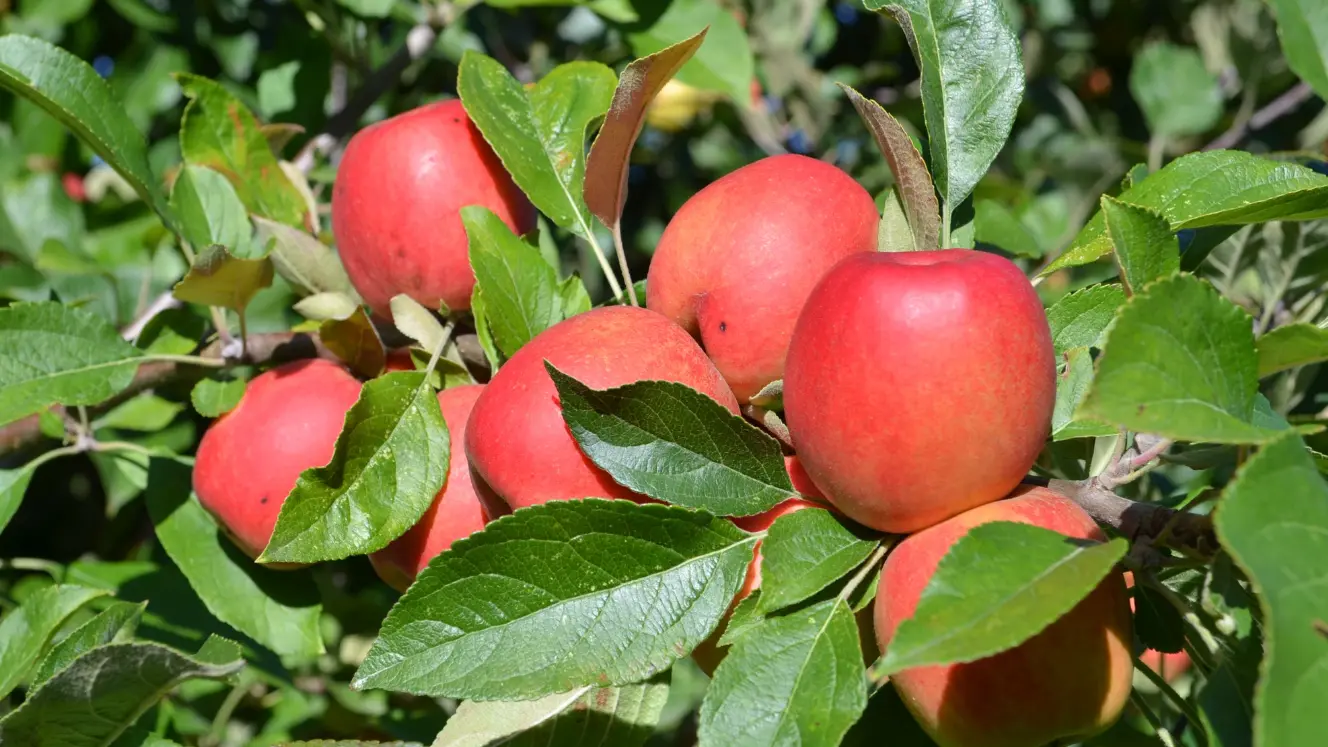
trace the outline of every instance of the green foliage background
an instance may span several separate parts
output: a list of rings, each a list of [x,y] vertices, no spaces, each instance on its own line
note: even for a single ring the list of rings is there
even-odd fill
[[[666,221],[688,197],[720,176],[772,152],[803,152],[846,169],[884,204],[894,177],[838,82],[879,101],[918,143],[927,140],[919,67],[898,24],[855,3],[837,0],[615,0],[433,4],[389,0],[0,0],[0,31],[46,39],[94,65],[123,103],[128,123],[94,117],[98,127],[143,133],[147,174],[177,178],[168,204],[148,204],[85,145],[29,100],[0,92],[0,300],[57,301],[106,321],[85,333],[112,364],[141,354],[118,337],[190,269],[154,210],[177,217],[194,245],[226,244],[232,285],[176,289],[189,300],[244,311],[251,334],[317,326],[292,308],[306,290],[344,290],[345,278],[257,267],[245,213],[273,235],[300,221],[304,204],[278,185],[238,191],[183,159],[215,166],[231,156],[224,146],[181,154],[181,120],[192,97],[199,124],[233,95],[264,122],[295,125],[280,155],[292,160],[329,128],[338,135],[441,97],[455,97],[466,52],[484,52],[522,84],[541,81],[563,61],[599,62],[615,71],[710,24],[708,40],[678,76],[707,99],[680,127],[646,126],[633,154],[623,231],[634,276],[641,279]],[[1022,48],[1025,91],[1008,140],[968,199],[953,161],[945,231],[954,242],[1003,251],[1041,279],[1066,382],[1043,472],[1082,480],[1112,447],[1113,425],[1203,443],[1121,490],[1131,498],[1172,506],[1204,501],[1220,488],[1235,507],[1217,528],[1224,545],[1317,551],[1304,537],[1249,536],[1278,515],[1259,503],[1279,496],[1310,522],[1323,520],[1324,495],[1313,467],[1325,469],[1328,367],[1322,366],[1328,259],[1328,192],[1312,183],[1301,213],[1286,208],[1275,217],[1317,219],[1225,228],[1179,213],[1187,196],[1233,194],[1283,161],[1328,174],[1328,28],[1296,16],[1313,3],[1290,0],[1006,0],[1002,5]],[[233,380],[178,381],[83,424],[118,452],[0,452],[0,513],[14,511],[0,534],[0,674],[8,691],[50,677],[72,677],[50,640],[118,652],[107,689],[145,670],[154,686],[181,685],[133,723],[115,745],[268,745],[313,738],[431,742],[459,707],[455,699],[350,689],[396,596],[359,556],[321,564],[299,577],[258,569],[225,541],[198,543],[210,520],[187,494],[189,468],[160,454],[191,454],[210,414],[226,411],[239,395]],[[1145,680],[1127,717],[1093,745],[1193,744],[1247,745],[1258,648],[1255,604],[1229,555],[1204,573],[1180,566],[1153,590],[1190,599],[1223,637],[1222,659],[1179,686],[1185,707]],[[608,707],[583,691],[531,705],[530,720],[584,696],[584,744],[688,745],[726,715],[698,708],[708,680],[685,659],[673,668],[670,689],[657,680],[616,690]],[[527,309],[486,298],[495,319],[489,355],[499,361],[544,326],[589,305],[557,278],[577,273],[595,304],[612,296],[583,233],[611,247],[609,233],[588,219],[578,231],[547,228],[540,247],[562,273],[535,261],[522,281],[570,294],[532,330],[507,323]],[[1269,160],[1231,156],[1228,172],[1192,175],[1173,165],[1174,210],[1130,208],[1127,196],[1149,189],[1145,176],[1188,152],[1235,147]],[[888,688],[874,698],[844,744],[926,744]],[[1213,334],[1245,347],[1216,346],[1181,371],[1177,392],[1132,379],[1127,367],[1094,366],[1088,349],[1110,345],[1159,370],[1176,371],[1176,349],[1201,350]],[[865,547],[855,563],[786,603],[815,600],[778,624],[817,622],[831,632],[808,647],[843,648],[853,600],[819,601],[817,594],[868,556]],[[1312,657],[1316,638],[1289,622],[1320,608],[1291,594],[1263,622]],[[326,207],[336,162],[319,156],[308,174],[323,240],[331,242]],[[411,411],[423,387],[418,373],[380,380],[382,406]],[[184,351],[205,320],[198,315],[150,330],[163,355]],[[432,17],[446,22],[418,57],[382,76],[415,29]],[[1160,407],[1193,391],[1211,369],[1238,374],[1206,389],[1204,413]],[[1183,635],[1179,614],[1168,606],[1138,631],[1148,644]],[[78,382],[83,405],[100,402],[122,387],[126,370]],[[1147,328],[1181,303],[1187,315],[1176,339],[1150,339]],[[578,415],[585,429],[647,430],[585,407]],[[1298,744],[1275,724],[1303,723],[1270,711],[1263,746]],[[43,743],[17,710],[5,738],[26,745]],[[1242,569],[1276,576],[1278,560],[1232,552]],[[0,413],[17,418],[38,394],[0,395]],[[828,713],[854,713],[854,697],[820,693]],[[51,442],[64,437],[67,424],[47,413],[41,427]],[[1252,444],[1268,444],[1240,479],[1232,475]],[[1134,296],[1124,311],[1119,287],[1095,285],[1119,273]],[[333,488],[306,477],[300,490],[332,500]],[[33,325],[66,330],[74,321],[35,314]],[[499,89],[502,72],[490,68],[476,96]],[[466,703],[483,745],[483,704]],[[1302,425],[1310,453],[1284,431]],[[597,707],[619,717],[604,727]],[[635,724],[625,713],[657,713]],[[186,579],[208,578],[207,594]],[[1158,736],[1159,712],[1172,731]]]

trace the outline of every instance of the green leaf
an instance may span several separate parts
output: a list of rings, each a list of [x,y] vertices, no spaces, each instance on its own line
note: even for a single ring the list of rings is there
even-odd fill
[[[150,393],[143,393],[120,404],[91,423],[94,429],[108,428],[148,432],[153,432],[165,429],[184,408],[181,404],[167,400]]]
[[[760,625],[766,618],[758,610],[763,593],[761,588],[756,588],[737,604],[730,615],[718,643],[722,647],[729,646],[741,636]]]
[[[532,701],[465,701],[448,721],[432,747],[487,747],[496,743],[513,747],[640,747],[651,735],[668,695],[669,685],[662,682],[649,682],[614,688],[581,688]]]
[[[1123,203],[1105,195],[1101,199],[1101,207],[1114,248],[1114,255],[1127,293],[1139,293],[1148,282],[1175,274],[1180,269],[1179,244],[1164,218],[1151,210]]]
[[[391,299],[390,306],[394,323],[402,334],[412,339],[423,348],[430,351],[438,349],[446,342],[447,332],[434,314],[412,298],[404,294],[398,294]]]
[[[111,602],[97,615],[80,626],[51,649],[42,661],[33,679],[33,687],[38,686],[63,669],[81,655],[94,648],[120,640],[131,639],[146,606],[147,602],[135,603],[116,600]]]
[[[387,18],[397,0],[337,0],[338,4],[361,16],[368,18]]]
[[[1276,18],[1278,35],[1289,66],[1304,81],[1322,98],[1328,99],[1328,16],[1315,0],[1269,0]]]
[[[1183,273],[1152,284],[1122,307],[1106,336],[1094,382],[1077,416],[1098,419],[1133,431],[1157,434],[1178,440],[1223,443],[1257,443],[1276,437],[1279,432],[1252,422],[1258,381],[1251,320],[1244,310],[1221,297],[1209,283]]]
[[[676,382],[644,381],[606,390],[593,390],[545,362],[558,391],[564,419],[585,455],[622,485],[656,499],[725,516],[744,516],[760,513],[789,498],[797,497],[787,473],[779,444],[772,437],[703,394]]]
[[[1104,333],[1115,317],[1117,310],[1126,302],[1126,296],[1121,286],[1113,284],[1092,286],[1070,294],[1063,298],[1048,310],[1048,320],[1056,354],[1060,355],[1073,348],[1082,347],[1101,347]]]
[[[345,319],[326,320],[319,326],[319,338],[325,347],[345,363],[354,373],[363,378],[372,378],[383,372],[386,361],[386,351],[377,331],[364,307],[356,306],[353,313]]]
[[[248,215],[234,188],[222,174],[203,166],[187,164],[180,171],[171,193],[171,204],[185,239],[198,251],[215,244],[225,246],[234,256],[250,258],[250,225]]]
[[[0,533],[5,528],[21,506],[27,488],[36,469],[39,464],[35,462],[30,462],[15,469],[0,470]]]
[[[242,379],[203,378],[191,389],[191,403],[197,412],[207,418],[217,418],[237,407],[246,389],[246,382]]]
[[[1233,651],[1224,658],[1214,671],[1206,675],[1204,686],[1197,696],[1195,704],[1203,718],[1203,726],[1211,745],[1218,747],[1245,747],[1252,744],[1254,707],[1254,695],[1263,653],[1262,642],[1258,636],[1250,635],[1240,640]]]
[[[308,233],[284,224],[254,216],[252,220],[257,229],[256,245],[268,252],[277,272],[302,295],[321,293],[340,293],[358,303],[359,299],[336,252]]]
[[[1037,259],[1043,255],[1043,249],[1034,233],[1002,204],[994,200],[982,199],[974,202],[975,215],[974,220],[975,238],[977,242],[997,247],[1013,255]]]
[[[150,464],[145,502],[160,544],[183,574],[211,615],[281,656],[303,662],[311,660],[324,651],[318,625],[322,607],[312,578],[307,571],[276,571],[263,568],[244,555],[222,533],[213,519],[190,493],[191,473],[188,467],[172,460],[153,459]]]
[[[292,60],[263,71],[259,76],[256,85],[260,112],[265,118],[270,118],[295,108],[297,101],[295,82],[301,68],[301,60]]]
[[[106,595],[106,591],[74,585],[56,585],[35,592],[19,607],[10,612],[0,623],[0,698],[6,696],[21,682],[44,653],[51,638],[69,616],[93,599]]]
[[[173,219],[162,190],[148,162],[146,142],[107,83],[86,62],[63,50],[38,39],[16,35],[0,37],[0,86],[34,102],[72,131],[125,179],[137,194],[169,224]]]
[[[259,291],[272,285],[274,274],[273,264],[268,258],[256,259],[244,259],[238,258],[221,245],[212,245],[198,255],[186,276],[174,287],[173,294],[182,301],[209,306],[218,306],[241,312]]]
[[[883,205],[882,214],[878,228],[877,251],[906,251],[917,245],[900,199],[893,188],[889,188],[882,197]]]
[[[180,85],[190,101],[185,110],[181,124],[181,150],[187,163],[210,167],[226,176],[250,213],[292,226],[302,226],[306,207],[304,198],[279,165],[251,111],[220,84],[197,75],[177,74]]]
[[[1073,608],[1097,587],[1124,555],[1129,543],[1119,538],[1103,544],[1074,541],[1059,533],[1032,525],[1000,521],[975,526],[949,549],[923,592],[912,617],[901,621],[882,659],[873,667],[884,675],[919,666],[970,662],[1011,649],[1036,635]]]
[[[1252,224],[1275,220],[1306,220],[1328,217],[1328,177],[1293,163],[1265,159],[1244,152],[1220,150],[1193,153],[1179,158],[1120,194],[1118,201],[1157,211],[1167,220],[1171,231],[1211,226]],[[1113,250],[1103,214],[1099,212],[1079,233],[1065,252],[1040,272],[1044,276],[1064,268],[1091,263]]]
[[[940,231],[940,209],[930,174],[922,157],[901,125],[874,100],[868,100],[851,87],[840,83],[839,85],[872,133],[894,176],[896,184],[893,191],[902,205],[913,240],[913,248],[918,251],[934,250],[939,247]],[[878,242],[878,250],[885,250],[884,246]]]
[[[867,683],[863,673],[858,631],[852,611],[844,600],[834,599],[786,616],[768,620],[739,638],[719,666],[700,710],[699,743],[743,747],[774,747],[778,745],[799,745],[803,747],[835,747],[863,712],[867,701]]]
[[[1150,132],[1155,137],[1181,137],[1203,134],[1214,126],[1223,113],[1223,98],[1216,79],[1205,67],[1203,59],[1197,49],[1160,41],[1148,44],[1136,55],[1130,72],[1129,85],[1132,94],[1142,110]]]
[[[471,310],[475,323],[477,339],[493,371],[497,371],[505,360],[494,340],[491,326],[488,317],[485,298],[478,284],[472,292]]]
[[[1258,376],[1262,378],[1284,370],[1328,360],[1328,329],[1305,323],[1297,323],[1276,328],[1258,338],[1256,345],[1258,356]]]
[[[627,34],[627,40],[634,54],[643,57],[659,52],[708,28],[706,43],[700,46],[693,57],[676,72],[679,81],[700,89],[721,92],[730,97],[737,106],[746,106],[750,98],[750,87],[754,72],[754,59],[746,33],[735,17],[722,5],[711,0],[671,0],[649,27],[636,29]]]
[[[244,667],[243,660],[221,665],[203,663],[160,644],[137,642],[102,646],[81,656],[47,682],[20,706],[0,722],[0,742],[33,747],[102,747],[112,742],[150,707],[181,682],[194,678],[222,679]]]
[[[320,322],[330,320],[340,320],[345,319],[353,315],[359,307],[359,303],[350,297],[338,292],[320,292],[306,297],[292,305],[295,310],[307,319]]]
[[[530,699],[587,685],[611,686],[633,683],[663,669],[707,638],[723,616],[746,575],[755,539],[721,518],[664,505],[592,499],[554,502],[522,509],[487,525],[484,530],[458,542],[432,561],[384,620],[379,637],[355,676],[352,686],[475,699]]]
[[[630,154],[643,125],[647,107],[663,87],[694,54],[706,37],[706,30],[701,30],[692,37],[628,64],[620,76],[611,106],[588,154],[583,194],[588,210],[612,230],[618,228],[625,202]]]
[[[1108,436],[1117,433],[1117,429],[1106,423],[1088,418],[1077,418],[1076,413],[1092,383],[1094,372],[1093,361],[1088,348],[1080,347],[1067,351],[1065,369],[1058,375],[1056,398],[1052,418],[1052,441],[1061,441],[1074,438]]]
[[[584,686],[569,692],[557,693],[534,700],[520,701],[466,701],[461,703],[431,747],[488,747],[496,742],[507,743],[515,736],[553,720],[583,698],[593,688]]]
[[[305,470],[281,508],[273,535],[258,562],[308,563],[338,559],[380,550],[418,522],[444,484],[449,469],[450,437],[434,392],[423,372],[391,372],[365,384],[355,405],[349,411],[329,465]]]
[[[1133,590],[1134,598],[1134,630],[1141,643],[1147,648],[1166,653],[1175,653],[1183,650],[1185,639],[1185,623],[1179,611],[1162,593],[1145,584],[1136,583]]]
[[[762,545],[762,592],[756,612],[763,615],[811,597],[862,564],[878,545],[876,541],[860,538],[826,509],[804,509],[784,515],[775,521]]]
[[[571,62],[557,66],[528,92],[499,62],[481,53],[466,51],[460,64],[457,87],[466,110],[516,182],[537,208],[559,226],[586,238],[593,234],[593,224],[583,196],[587,127],[606,113],[613,97],[617,77],[609,67],[597,62]]]
[[[561,290],[555,271],[541,256],[538,249],[514,234],[498,216],[483,206],[468,206],[461,209],[461,216],[469,241],[469,256],[476,278],[476,287],[482,290],[485,303],[484,312],[495,342],[504,355],[509,357],[538,334],[564,318]]]
[[[1024,74],[1021,48],[1000,2],[958,3],[951,0],[865,0],[867,9],[887,11],[902,27],[921,69],[921,88],[933,176],[948,216],[969,194],[1003,147],[1024,91]]]
[[[1328,553],[1324,552],[1328,529],[1328,489],[1298,436],[1286,435],[1263,448],[1245,464],[1224,491],[1214,523],[1220,542],[1251,581],[1264,616],[1265,654],[1260,681],[1255,692],[1254,744],[1270,745],[1312,744],[1328,730],[1328,711],[1309,705],[1328,701],[1328,636],[1324,635],[1328,614],[1328,596],[1322,592],[1328,582]]]
[[[53,302],[16,304],[0,309],[0,363],[0,425],[39,411],[52,404],[75,405],[99,404],[129,386],[141,360],[141,352],[123,339],[106,320],[86,311]]]

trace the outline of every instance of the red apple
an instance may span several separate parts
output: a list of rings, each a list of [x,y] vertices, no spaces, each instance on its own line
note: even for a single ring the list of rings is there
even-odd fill
[[[351,138],[338,169],[332,197],[332,222],[339,253],[355,289],[377,314],[390,318],[389,301],[402,292],[429,308],[468,309],[475,280],[468,258],[468,243],[459,212],[463,206],[478,205],[489,208],[519,235],[533,229],[536,212],[505,171],[503,165],[466,114],[459,99],[426,105],[367,127]]]
[[[634,307],[614,306],[592,310],[559,323],[533,338],[497,371],[476,402],[466,433],[465,447],[478,492],[496,514],[503,503],[515,509],[555,500],[600,497],[644,500],[642,496],[615,482],[582,453],[562,416],[556,389],[544,365],[546,360],[565,373],[594,388],[608,388],[645,380],[663,380],[683,383],[706,394],[736,414],[739,407],[720,374],[688,335],[658,313]]]
[[[670,317],[699,340],[742,404],[767,384],[784,376],[785,358],[798,314],[815,285],[838,261],[852,254],[871,252],[875,248],[879,218],[873,199],[857,182],[836,167],[798,154],[766,158],[734,171],[694,194],[671,220],[659,242],[648,273],[648,307]]]
[[[480,385],[467,385],[444,390],[438,394],[439,405],[450,432],[451,441],[449,471],[445,485],[416,525],[383,549],[369,555],[369,559],[381,579],[403,593],[431,560],[446,550],[456,541],[479,531],[492,517],[487,514],[475,492],[463,446],[467,422],[476,400],[484,388]]]
[[[192,482],[201,504],[213,515],[242,551],[257,558],[269,541],[282,505],[303,470],[328,464],[348,410],[356,403],[362,384],[345,369],[329,361],[314,359],[285,364],[251,379],[238,406],[215,421],[202,437],[197,453]]]
[[[801,313],[790,346],[784,385],[785,416],[797,453],[808,473],[835,506],[860,524],[891,533],[915,532],[1011,492],[1032,466],[1048,433],[1055,394],[1055,358],[1044,310],[1028,280],[1012,262],[991,254],[966,249],[922,252],[857,254],[839,263],[815,288]]]
[[[1132,679],[1132,624],[1123,575],[1114,572],[1072,610],[1025,643],[994,656],[963,664],[918,667],[893,674],[891,679],[905,704],[935,741],[943,747],[1025,747],[1072,743],[1106,729],[1117,719],[1128,698]],[[1007,499],[981,506],[906,538],[886,557],[875,605],[875,625],[881,649],[886,651],[899,623],[913,614],[923,591],[947,550],[973,527],[998,520],[1036,525],[1077,539],[1102,541],[1106,538],[1085,511],[1071,501],[1045,488],[1022,488]]]

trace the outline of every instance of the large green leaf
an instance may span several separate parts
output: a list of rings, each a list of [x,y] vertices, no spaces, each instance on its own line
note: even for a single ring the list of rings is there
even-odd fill
[[[56,585],[35,592],[19,607],[10,612],[0,623],[0,698],[7,696],[27,675],[45,651],[51,638],[68,617],[88,602],[107,593],[102,590],[75,585]]]
[[[281,656],[303,662],[311,660],[324,651],[318,624],[322,609],[312,576],[305,570],[275,571],[261,567],[242,554],[222,532],[213,519],[190,493],[192,475],[188,467],[172,460],[154,458],[149,465],[145,501],[159,541],[211,615]]]
[[[36,412],[52,404],[89,405],[101,403],[130,385],[143,353],[123,339],[107,321],[86,311],[53,302],[16,304],[0,309],[0,391],[0,425]]]
[[[224,175],[230,182],[249,212],[292,226],[302,226],[306,207],[304,198],[279,165],[251,111],[219,83],[196,75],[178,74],[177,78],[190,102],[186,107],[181,124],[181,150],[187,163],[206,166]]]
[[[1104,344],[1093,384],[1077,416],[1097,419],[1131,430],[1162,435],[1179,440],[1227,443],[1257,443],[1276,437],[1279,432],[1254,422],[1258,377],[1251,318],[1244,310],[1221,297],[1211,285],[1190,275],[1182,274],[1151,284],[1144,292],[1133,297],[1118,313]]]
[[[231,183],[220,173],[204,166],[185,164],[177,177],[171,193],[171,202],[184,237],[197,252],[215,244],[224,246],[237,257],[249,258],[251,228],[245,207]]]
[[[1102,211],[1114,249],[1114,253],[1124,287],[1131,293],[1138,293],[1148,282],[1172,275],[1180,269],[1179,244],[1163,217],[1152,211],[1118,201],[1108,196],[1102,196],[1101,201]]]
[[[329,465],[305,470],[283,504],[271,539],[260,557],[259,562],[307,563],[338,559],[380,550],[418,522],[446,481],[450,456],[450,437],[434,392],[424,371],[392,372],[365,384],[355,405],[349,411]]]
[[[81,656],[47,682],[19,707],[0,721],[0,743],[39,747],[103,747],[111,743],[148,709],[178,684],[193,678],[222,679],[243,668],[243,660],[222,664],[205,663],[156,643],[136,642],[98,647]]]
[[[114,600],[100,612],[53,646],[43,659],[33,679],[33,686],[39,686],[80,656],[93,648],[131,637],[146,606],[146,602],[136,603]]]
[[[921,69],[921,87],[933,176],[948,217],[972,191],[1003,146],[1009,134],[1024,90],[1024,74],[1020,44],[999,1],[967,2],[960,0],[865,0],[867,9],[886,11],[902,26]]]
[[[1320,0],[1268,0],[1276,17],[1278,33],[1283,51],[1290,66],[1321,98],[1328,99],[1328,14]]]
[[[1166,219],[1172,232],[1188,228],[1259,223],[1272,220],[1305,220],[1328,217],[1328,177],[1293,163],[1268,160],[1244,152],[1223,150],[1193,153],[1177,159],[1120,194],[1119,201],[1156,211]],[[1113,247],[1100,211],[1079,233],[1067,250],[1040,272],[1045,275],[1064,268],[1090,263],[1108,254]]]
[[[762,591],[756,611],[763,615],[809,598],[860,565],[872,552],[879,543],[858,536],[826,509],[805,509],[782,516],[775,521],[762,545]]]
[[[755,540],[724,519],[665,505],[589,499],[553,502],[520,510],[495,521],[431,561],[384,621],[379,637],[353,679],[353,686],[484,700],[535,698],[588,685],[608,686],[634,683],[662,670],[694,648],[714,630],[745,577]]]
[[[1106,543],[1075,542],[1059,533],[1028,524],[995,521],[974,527],[948,550],[922,593],[912,617],[900,622],[882,659],[873,667],[884,675],[919,666],[969,662],[1012,649],[1045,629],[1091,593],[1124,555],[1129,543],[1119,538]]]
[[[852,611],[843,599],[825,601],[793,614],[767,620],[739,638],[717,670],[700,710],[699,743],[743,747],[773,747],[792,744],[804,747],[835,747],[866,707],[867,695],[858,631]]]
[[[639,747],[651,736],[669,692],[668,683],[652,681],[613,688],[582,688],[532,701],[466,701],[449,720],[432,747],[487,747],[498,744],[510,747]]]
[[[110,87],[90,65],[64,50],[34,38],[11,35],[0,38],[0,85],[36,103],[69,128],[124,178],[136,192],[166,220],[171,222],[171,214],[161,187],[148,162],[146,141],[135,127]]]
[[[1305,323],[1298,323],[1275,328],[1257,340],[1258,364],[1258,374],[1261,378],[1283,370],[1328,360],[1328,328]]]
[[[461,60],[457,86],[465,109],[531,202],[557,225],[584,237],[590,237],[594,225],[583,198],[587,126],[607,113],[616,85],[616,77],[609,67],[596,62],[572,62],[557,66],[528,92],[496,59],[468,50]]]
[[[1223,113],[1223,98],[1216,79],[1205,67],[1203,59],[1197,49],[1179,46],[1163,41],[1147,44],[1136,56],[1130,72],[1129,85],[1131,92],[1141,108],[1153,136],[1183,137],[1202,134],[1214,126]]]
[[[36,468],[39,464],[30,462],[15,469],[9,470],[0,470],[0,532],[4,529],[19,509]]]
[[[545,363],[559,393],[564,420],[586,455],[621,484],[656,499],[725,516],[743,516],[759,513],[797,495],[787,474],[779,444],[772,437],[700,392],[675,382],[645,381],[607,390],[594,390]]]
[[[461,209],[462,220],[469,240],[470,261],[476,276],[476,285],[483,293],[485,318],[498,348],[509,358],[519,349],[541,332],[565,318],[560,286],[554,269],[540,254],[538,249],[516,236],[499,217],[483,206],[468,206]]]
[[[1328,595],[1323,592],[1328,586],[1328,489],[1298,435],[1287,435],[1266,446],[1247,462],[1224,492],[1215,520],[1219,541],[1250,579],[1256,592],[1264,618],[1265,658],[1255,696],[1254,743],[1265,745],[1309,745],[1328,733],[1328,710],[1317,706],[1328,701]]]
[[[656,53],[689,37],[708,27],[706,41],[676,74],[678,80],[700,89],[716,91],[726,94],[739,106],[745,106],[749,100],[754,71],[754,59],[746,33],[730,11],[714,0],[674,0],[661,6],[665,9],[647,28],[635,27],[626,35],[633,53],[641,57]]]
[[[1065,296],[1048,310],[1047,314],[1055,351],[1059,355],[1073,348],[1086,347],[1101,347],[1103,335],[1115,317],[1117,311],[1125,302],[1126,296],[1122,287],[1114,284],[1104,284],[1089,287]]]

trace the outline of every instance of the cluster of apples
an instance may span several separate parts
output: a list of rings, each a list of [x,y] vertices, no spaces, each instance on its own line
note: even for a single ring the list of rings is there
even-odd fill
[[[649,379],[679,382],[704,393],[735,414],[768,384],[782,379],[786,421],[795,450],[785,461],[800,498],[734,523],[757,532],[790,511],[820,506],[879,531],[907,536],[886,557],[872,619],[863,619],[882,649],[913,610],[944,553],[973,526],[992,521],[1024,522],[1080,539],[1102,540],[1102,532],[1078,505],[1048,490],[1020,486],[1047,437],[1055,393],[1055,360],[1043,307],[1022,271],[1001,256],[971,250],[877,252],[879,214],[871,195],[840,169],[812,158],[788,155],[769,157],[729,174],[697,193],[680,209],[663,234],[649,270],[646,308],[605,305],[544,330],[514,355],[484,384],[447,389],[437,396],[453,440],[447,484],[416,527],[370,558],[385,582],[404,590],[433,557],[498,515],[548,501],[598,497],[648,501],[615,481],[584,456],[565,424],[545,360],[595,389]],[[429,308],[468,309],[474,283],[458,209],[469,204],[489,207],[518,234],[533,229],[534,211],[457,101],[432,104],[366,128],[351,139],[333,191],[332,218],[340,255],[360,296],[376,314],[388,317],[391,297],[404,292]],[[1118,717],[1131,687],[1130,599],[1121,576],[1114,573],[1067,615],[1018,648],[976,662],[905,670],[892,680],[917,720],[941,745],[1041,745],[1099,732]],[[253,379],[240,405],[211,426],[198,449],[196,494],[246,553],[256,556],[269,539],[282,502],[302,470],[328,462],[344,417],[362,386],[348,371],[329,361],[305,361],[275,368]],[[761,584],[759,549],[739,598]],[[722,654],[711,641],[696,656],[712,669]]]

